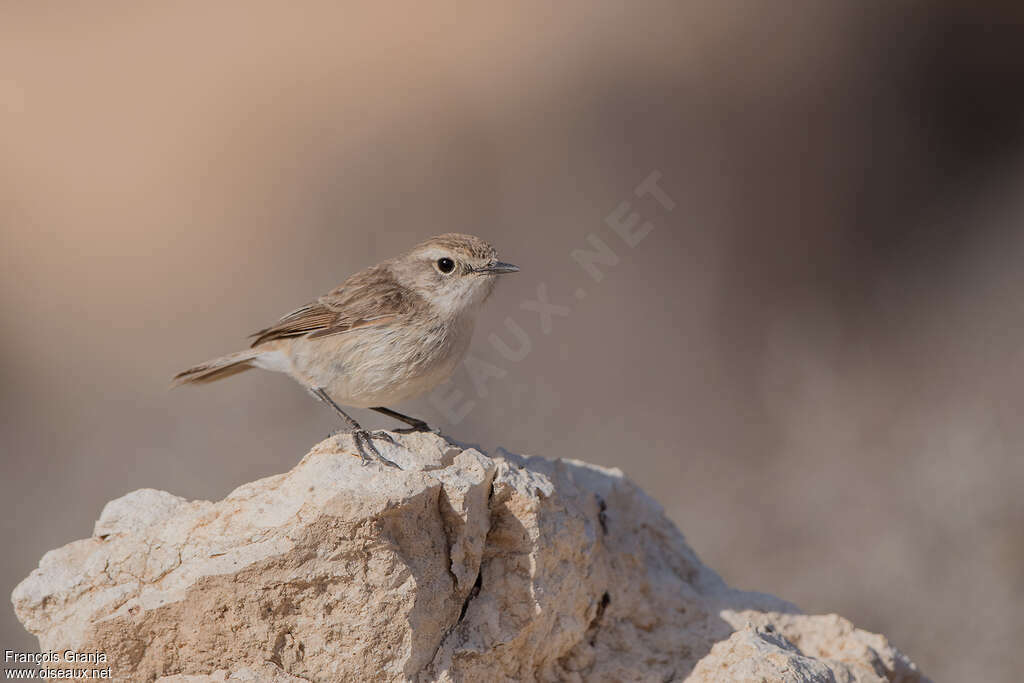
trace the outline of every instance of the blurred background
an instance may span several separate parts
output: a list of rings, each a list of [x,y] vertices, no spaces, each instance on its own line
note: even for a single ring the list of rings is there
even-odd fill
[[[702,558],[735,586],[775,593],[811,612],[838,612],[865,629],[884,633],[936,680],[1012,681],[1024,665],[1024,418],[1024,192],[1024,6],[994,0],[623,3],[590,1],[559,3],[308,4],[292,11],[277,3],[3,3],[0,7],[0,425],[4,597],[48,549],[88,535],[105,501],[144,486],[190,498],[218,499],[246,481],[287,470],[338,424],[285,376],[254,371],[211,386],[166,391],[170,376],[197,361],[244,347],[246,335],[338,284],[349,274],[443,231],[484,236],[524,272],[503,281],[480,321],[472,353],[494,376],[479,386],[461,369],[443,397],[457,396],[457,415],[429,397],[399,407],[467,442],[620,467],[661,502]],[[654,227],[636,247],[628,247],[604,222],[624,201]],[[604,241],[619,259],[597,283],[569,254],[591,248],[588,235]],[[7,608],[0,610],[0,647],[24,651],[38,647]],[[494,332],[515,347],[506,317],[528,335],[529,351],[510,361],[487,338]],[[633,192],[654,171],[675,209]],[[541,284],[558,311],[547,328],[531,306]],[[355,411],[369,427],[398,426],[378,415]]]

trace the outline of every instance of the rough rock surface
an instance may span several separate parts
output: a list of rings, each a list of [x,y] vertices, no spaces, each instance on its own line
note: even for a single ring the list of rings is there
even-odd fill
[[[195,682],[204,681],[474,680],[923,681],[915,666],[881,636],[861,631],[839,616],[805,616],[788,603],[768,595],[733,590],[698,559],[659,506],[618,472],[578,462],[503,454],[492,458],[432,434],[392,435],[397,443],[381,449],[405,470],[360,465],[346,436],[319,443],[291,472],[242,485],[221,502],[188,501],[165,492],[141,489],[106,504],[92,536],[49,552],[11,596],[19,619],[40,641],[42,650],[105,651],[118,679]]]

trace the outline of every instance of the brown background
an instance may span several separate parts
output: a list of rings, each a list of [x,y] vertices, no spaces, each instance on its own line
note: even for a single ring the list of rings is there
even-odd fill
[[[404,406],[456,436],[482,445],[619,466],[660,500],[703,558],[737,586],[770,591],[815,612],[836,611],[892,638],[938,680],[1013,681],[1024,664],[1024,506],[1021,451],[1024,173],[1024,12],[1005,2],[697,2],[686,3],[437,4],[333,3],[290,10],[251,3],[3,3],[0,7],[0,427],[3,548],[0,584],[5,596],[48,549],[87,535],[104,502],[141,486],[212,500],[248,480],[284,471],[336,425],[330,415],[283,376],[253,372],[203,389],[165,390],[170,375],[191,363],[241,347],[245,336],[363,267],[441,231],[483,235],[524,270],[497,290],[480,324],[472,353],[506,374],[488,381],[484,398],[461,371],[454,384],[477,403],[461,424],[449,424],[427,398]],[[569,258],[593,233],[614,247],[621,260],[596,284]],[[624,200],[656,226],[634,250],[623,245],[603,221]],[[530,334],[531,351],[521,362],[506,361],[486,340],[508,315]],[[542,282],[551,300],[571,308],[544,333],[537,314],[521,308]],[[654,170],[678,206],[671,213],[630,193]],[[0,647],[27,650],[36,646],[7,609],[0,620]],[[356,411],[371,426],[393,424]]]

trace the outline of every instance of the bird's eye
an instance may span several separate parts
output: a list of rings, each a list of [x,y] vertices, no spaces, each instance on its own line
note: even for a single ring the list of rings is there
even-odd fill
[[[455,262],[450,258],[444,257],[437,260],[437,267],[440,272],[444,273],[448,273],[452,272],[455,266]]]

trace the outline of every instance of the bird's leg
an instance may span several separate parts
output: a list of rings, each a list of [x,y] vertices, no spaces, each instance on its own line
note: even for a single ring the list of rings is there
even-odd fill
[[[344,421],[352,434],[355,444],[360,456],[365,464],[371,461],[368,451],[380,462],[385,465],[398,468],[396,463],[383,457],[373,444],[373,436],[367,431],[355,420],[344,411],[326,392],[323,388],[311,388],[311,393],[318,399],[330,406]]]
[[[425,421],[412,417],[403,414],[385,407],[373,407],[370,409],[410,425],[411,430],[395,430],[399,432],[412,431],[433,431]]]

